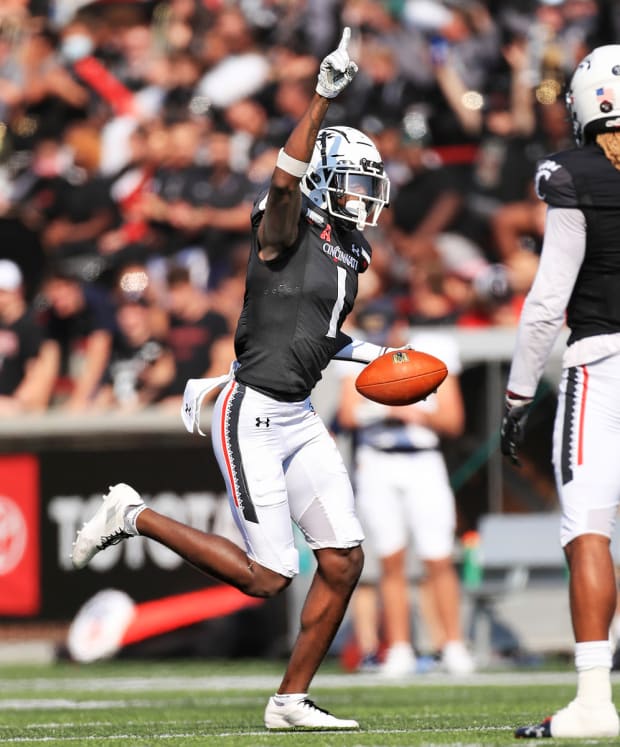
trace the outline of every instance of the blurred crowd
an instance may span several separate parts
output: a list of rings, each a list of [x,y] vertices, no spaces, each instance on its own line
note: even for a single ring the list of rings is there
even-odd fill
[[[186,378],[225,373],[233,357],[232,333],[242,304],[252,202],[270,179],[277,153],[314,92],[319,60],[337,44],[343,25],[352,27],[351,55],[361,69],[346,93],[330,108],[327,124],[343,123],[363,130],[377,142],[391,179],[391,205],[369,237],[374,250],[371,271],[362,276],[358,310],[378,303],[411,325],[514,325],[535,271],[545,215],[532,185],[536,160],[573,142],[563,97],[567,77],[589,48],[620,39],[620,7],[612,0],[108,0],[5,0],[0,7],[0,416],[61,407],[77,411],[179,406]]]

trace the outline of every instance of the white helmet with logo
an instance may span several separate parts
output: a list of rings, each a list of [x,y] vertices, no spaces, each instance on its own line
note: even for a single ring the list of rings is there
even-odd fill
[[[566,97],[566,103],[571,117],[575,139],[578,145],[583,145],[587,138],[595,134],[620,129],[620,43],[597,47],[580,62],[572,78]]]
[[[327,127],[319,131],[308,169],[301,182],[301,190],[316,205],[338,219],[354,223],[360,231],[367,226],[375,226],[380,213],[389,200],[389,183],[380,154],[371,140],[358,129],[343,127]]]

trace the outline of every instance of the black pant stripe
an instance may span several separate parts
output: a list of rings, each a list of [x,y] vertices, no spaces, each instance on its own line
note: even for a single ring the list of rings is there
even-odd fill
[[[238,426],[241,406],[246,390],[244,384],[237,383],[233,394],[228,404],[227,412],[222,415],[226,418],[226,442],[232,467],[233,478],[236,484],[236,492],[243,516],[248,521],[259,524],[258,518],[248,490],[247,481],[243,467],[238,437]]]
[[[564,410],[561,455],[561,468],[562,484],[565,485],[573,479],[573,468],[572,439],[575,416],[575,410],[577,405],[576,396],[578,373],[577,367],[571,367],[568,371]]]

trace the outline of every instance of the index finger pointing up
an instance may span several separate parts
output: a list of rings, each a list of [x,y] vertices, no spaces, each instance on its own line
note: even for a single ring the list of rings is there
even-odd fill
[[[351,30],[348,26],[343,29],[342,37],[338,46],[338,50],[346,52],[348,44],[350,39],[351,34]]]

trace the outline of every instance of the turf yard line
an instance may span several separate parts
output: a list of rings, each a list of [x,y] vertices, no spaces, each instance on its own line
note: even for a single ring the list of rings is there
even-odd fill
[[[40,699],[26,699],[0,700],[0,712],[2,709],[11,710],[24,710],[39,709],[60,710],[64,709],[71,710],[99,710],[109,708],[142,707],[157,707],[157,704],[150,700],[136,700],[128,701],[119,699],[115,700],[88,700],[80,701],[65,699]]]
[[[161,734],[149,734],[148,736],[132,734],[118,734],[102,736],[86,736],[40,737],[14,737],[0,740],[0,744],[11,743],[43,743],[55,741],[58,742],[75,742],[104,741],[111,740],[109,741],[129,740],[128,744],[154,740],[159,741],[186,738],[194,738],[201,736],[209,737],[210,735],[193,732],[191,733]]]
[[[0,692],[14,692],[18,689],[93,692],[104,690],[121,690],[125,692],[133,690],[166,691],[185,690],[233,690],[240,689],[271,690],[278,686],[281,678],[277,676],[249,675],[168,676],[155,673],[153,677],[119,676],[78,677],[73,676],[23,678],[0,681]],[[402,686],[413,687],[429,687],[459,684],[470,687],[483,686],[572,684],[575,680],[575,672],[528,672],[480,673],[463,677],[431,673],[405,678],[383,678],[375,675],[339,674],[316,675],[312,688],[354,688]],[[618,676],[612,676],[612,681],[618,681]]]
[[[315,730],[307,729],[274,731],[270,733],[267,729],[252,731],[232,731],[218,732],[209,736],[224,738],[230,737],[259,736],[265,736],[269,734],[276,736],[291,734],[307,734],[328,735],[332,734],[347,735],[390,735],[428,733],[444,733],[448,731],[458,733],[484,732],[488,733],[505,732],[513,732],[513,726],[482,726],[480,727],[467,727],[457,728],[453,727],[431,728],[426,727],[422,728],[394,729],[384,728],[362,728],[358,730],[343,730],[327,729]]]
[[[90,722],[57,722],[35,723],[29,723],[19,727],[24,730],[36,730],[60,728],[72,729],[73,728],[84,728],[108,726],[112,726],[117,722],[109,721],[94,721]],[[131,723],[126,724],[131,726]]]
[[[245,730],[210,733],[196,731],[189,733],[168,733],[143,735],[126,733],[98,736],[29,737],[14,737],[0,740],[0,744],[11,743],[44,743],[53,741],[66,742],[110,741],[129,740],[139,741],[152,740],[161,741],[175,739],[204,737],[210,740],[216,738],[232,738],[265,737],[271,733],[264,729],[262,730]],[[346,735],[402,735],[418,733],[445,733],[447,729],[427,729],[366,729],[346,731]],[[293,738],[297,735],[315,733],[319,737],[339,734],[344,737],[343,731],[326,729],[313,732],[312,730],[304,730],[285,732],[279,732],[273,736],[285,736],[289,735]],[[511,731],[510,727],[485,727],[476,729],[472,728],[449,729],[449,731],[458,733],[485,732],[491,733]],[[451,747],[456,747],[453,742]]]

